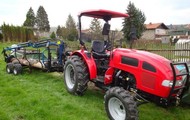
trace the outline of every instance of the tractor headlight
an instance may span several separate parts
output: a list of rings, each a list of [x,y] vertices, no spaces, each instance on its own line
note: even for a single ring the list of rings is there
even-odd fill
[[[168,80],[164,80],[162,83],[162,86],[169,87],[171,87],[173,85],[173,81]]]
[[[165,80],[162,82],[162,86],[168,87],[172,87],[173,83],[173,81],[169,80]],[[181,80],[177,80],[175,84],[175,87],[178,87],[183,85],[183,81]]]

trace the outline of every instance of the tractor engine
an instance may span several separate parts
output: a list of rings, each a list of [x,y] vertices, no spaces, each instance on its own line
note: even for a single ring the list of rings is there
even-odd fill
[[[131,74],[127,72],[119,70],[116,74],[115,79],[116,77],[114,85],[117,86],[123,87],[125,89],[131,91],[131,90],[135,90],[136,88],[136,82],[135,77]]]

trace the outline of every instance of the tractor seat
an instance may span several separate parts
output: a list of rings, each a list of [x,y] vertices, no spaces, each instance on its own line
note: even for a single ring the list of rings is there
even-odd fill
[[[109,56],[109,55],[105,53],[105,42],[103,41],[98,40],[94,40],[92,43],[92,54],[95,59],[108,58]]]

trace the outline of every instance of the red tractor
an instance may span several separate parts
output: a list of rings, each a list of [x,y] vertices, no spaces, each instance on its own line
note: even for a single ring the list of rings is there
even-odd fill
[[[80,13],[78,17],[79,21],[79,39],[81,46],[81,50],[74,51],[71,55],[67,60],[64,67],[64,82],[66,86],[67,91],[72,94],[77,95],[83,95],[87,89],[89,81],[93,82],[96,86],[106,91],[105,98],[104,96],[105,103],[105,107],[108,117],[112,120],[125,120],[138,119],[138,113],[137,106],[141,104],[143,100],[144,101],[153,101],[157,103],[166,106],[174,104],[172,103],[178,104],[183,96],[189,88],[189,74],[188,68],[186,63],[173,63],[169,60],[165,58],[155,54],[144,51],[136,50],[132,49],[116,48],[113,47],[113,41],[109,39],[109,35],[110,27],[109,21],[113,18],[124,17],[129,17],[129,15],[122,13],[106,10],[88,10]],[[87,50],[81,36],[81,16],[86,16],[101,19],[103,19],[105,22],[102,33],[107,39],[106,41],[102,40],[92,40],[92,47],[90,51]],[[185,72],[181,73],[176,66],[182,66],[185,68]]]

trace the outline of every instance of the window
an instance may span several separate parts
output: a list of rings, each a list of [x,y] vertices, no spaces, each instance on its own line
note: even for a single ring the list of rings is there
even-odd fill
[[[149,71],[154,72],[156,72],[156,68],[150,64],[146,62],[143,62],[143,64],[142,68]]]
[[[121,63],[133,66],[137,67],[138,66],[138,62],[140,62],[135,58],[128,57],[126,56],[122,56],[121,61]]]

